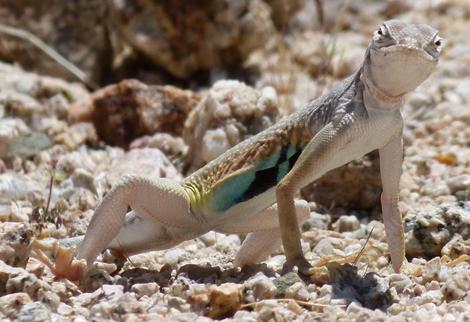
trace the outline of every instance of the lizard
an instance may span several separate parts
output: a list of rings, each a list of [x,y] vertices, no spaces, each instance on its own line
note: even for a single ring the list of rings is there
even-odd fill
[[[405,258],[404,233],[401,214],[398,207],[399,183],[402,169],[403,153],[402,135],[404,123],[401,111],[406,95],[415,89],[431,74],[439,60],[442,43],[437,30],[425,24],[414,24],[393,20],[383,22],[373,34],[360,68],[352,75],[342,81],[328,93],[312,101],[304,108],[282,119],[272,126],[233,147],[189,176],[181,183],[165,178],[153,180],[140,176],[128,176],[110,190],[96,209],[85,235],[65,241],[60,245],[79,244],[75,257],[62,248],[61,257],[52,266],[55,272],[77,280],[105,248],[120,252],[128,256],[145,251],[166,249],[212,230],[227,233],[248,233],[233,264],[240,266],[265,259],[282,243],[286,258],[285,268],[289,270],[297,267],[300,273],[308,274],[310,266],[301,249],[299,224],[309,217],[309,208],[306,201],[295,199],[295,195],[302,187],[316,180],[329,171],[360,157],[373,150],[379,149],[382,186],[381,201],[384,225],[393,269],[398,272]]]

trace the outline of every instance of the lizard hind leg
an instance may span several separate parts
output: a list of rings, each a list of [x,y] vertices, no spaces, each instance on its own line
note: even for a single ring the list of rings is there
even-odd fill
[[[227,224],[219,227],[215,230],[226,233],[248,233],[234,261],[234,265],[241,267],[247,264],[260,262],[266,259],[281,246],[281,235],[278,218],[277,209],[276,204],[241,222]],[[295,204],[296,212],[299,224],[301,224],[308,219],[310,212],[309,204],[304,200],[295,200]]]
[[[146,251],[166,249],[176,245],[186,239],[193,236],[187,230],[175,228],[166,227],[154,219],[150,218],[144,218],[137,215],[134,210],[126,214],[124,222],[118,233],[106,248],[114,251],[123,258]],[[74,259],[75,248],[83,242],[85,235],[51,241],[47,240],[35,240],[32,242],[31,249],[32,256],[40,261],[50,268],[54,275],[66,277],[71,280],[80,280],[87,268],[87,262],[82,259]],[[49,253],[51,252],[55,260],[51,261]],[[192,232],[197,233],[196,229]]]
[[[200,224],[196,218],[191,215],[189,196],[179,182],[167,179],[152,180],[137,176],[127,176],[108,193],[97,208],[91,220],[83,242],[78,249],[77,258],[86,260],[89,265],[95,260],[99,253],[113,242],[113,246],[134,252],[145,251],[146,249],[139,250],[137,246],[145,248],[144,239],[148,242],[153,230],[156,235],[162,226],[191,231]],[[143,221],[130,225],[121,232],[125,217],[128,207],[133,209]],[[133,228],[146,228],[141,238],[130,238],[130,233],[139,234],[141,233]],[[121,237],[114,239],[121,233]]]
[[[118,252],[127,257],[139,253],[147,251],[166,249],[175,245],[183,240],[177,238],[174,233],[178,229],[174,229],[165,226],[156,220],[151,218],[139,216],[134,210],[126,214],[124,222],[119,232],[110,243],[107,247],[108,248]]]

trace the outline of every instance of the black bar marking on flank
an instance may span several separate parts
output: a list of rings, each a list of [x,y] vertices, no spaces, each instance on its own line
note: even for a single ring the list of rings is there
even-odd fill
[[[277,179],[278,177],[279,165],[288,162],[289,170],[290,171],[294,165],[298,158],[302,152],[302,147],[296,145],[296,152],[287,160],[287,153],[290,146],[283,146],[280,153],[280,156],[277,162],[273,167],[257,171],[255,174],[255,178],[245,193],[241,197],[238,202],[242,202],[248,200],[260,194],[277,185],[278,181]]]

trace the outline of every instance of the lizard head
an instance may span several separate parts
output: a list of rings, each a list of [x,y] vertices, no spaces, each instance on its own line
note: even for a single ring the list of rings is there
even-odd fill
[[[383,23],[374,33],[368,52],[365,65],[367,76],[378,89],[385,94],[391,97],[399,97],[413,90],[421,84],[431,73],[437,64],[442,46],[442,40],[438,35],[438,31],[430,26],[423,24],[410,24],[402,22],[398,20],[390,20]]]

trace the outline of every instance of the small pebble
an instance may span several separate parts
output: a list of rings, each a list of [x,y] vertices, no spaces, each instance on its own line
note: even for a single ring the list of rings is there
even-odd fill
[[[45,305],[40,302],[31,302],[25,304],[20,310],[18,315],[18,319],[25,322],[35,322],[50,321],[50,311]]]
[[[277,289],[273,281],[261,272],[259,272],[254,276],[247,280],[244,284],[246,289],[252,291],[254,296],[256,300],[273,298],[275,296]]]
[[[182,250],[178,248],[174,248],[167,251],[165,253],[162,259],[161,260],[163,264],[167,264],[171,266],[175,266],[181,259],[185,254],[186,253]]]
[[[136,293],[138,297],[146,296],[150,297],[154,295],[155,293],[159,292],[160,286],[156,283],[139,283],[132,285],[130,290]]]
[[[212,285],[209,289],[209,308],[208,313],[209,317],[215,318],[219,318],[228,314],[232,313],[232,314],[240,308],[242,299],[242,294],[243,286],[233,283],[225,283],[218,286]]]
[[[360,223],[356,216],[352,215],[348,216],[341,216],[333,225],[333,227],[336,231],[341,232],[348,232],[357,230],[360,226]]]

